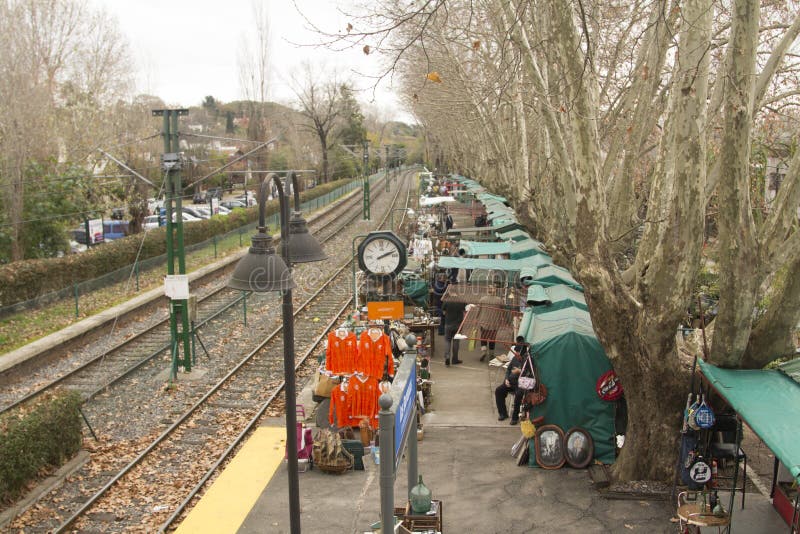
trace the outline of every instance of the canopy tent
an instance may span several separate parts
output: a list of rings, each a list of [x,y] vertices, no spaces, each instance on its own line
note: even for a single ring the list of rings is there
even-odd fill
[[[508,254],[511,259],[521,259],[536,255],[543,255],[549,257],[544,250],[542,245],[537,241],[529,238],[524,241],[515,242],[511,241],[489,242],[484,242],[464,240],[460,240],[459,249],[460,253],[469,256],[498,255],[501,254]]]
[[[527,302],[530,305],[537,295],[537,291],[543,291],[550,303],[551,304],[533,305],[530,310],[533,314],[538,315],[548,313],[562,309],[572,307],[587,311],[589,310],[583,293],[573,288],[566,285],[556,285],[545,287],[534,285],[529,286]]]
[[[698,358],[700,370],[714,388],[758,436],[784,465],[800,484],[800,442],[797,438],[800,415],[800,383],[792,379],[790,375],[780,370],[740,370],[719,368]],[[796,363],[788,367],[791,373],[794,366],[800,366]]]
[[[449,196],[439,196],[431,197],[421,196],[418,204],[422,207],[427,207],[456,201],[455,197]]]
[[[459,227],[448,230],[448,233],[453,234],[475,233],[486,232],[511,231],[517,229],[521,229],[522,227],[518,222],[514,221],[511,222],[507,222],[501,226],[492,226],[470,227]]]
[[[518,260],[500,259],[466,258],[447,256],[440,256],[437,262],[437,267],[445,269],[450,268],[479,269],[508,271],[519,271],[524,268],[533,269],[549,266],[549,257],[541,255]]]
[[[484,201],[495,201],[499,203],[506,203],[509,201],[504,197],[486,192],[476,195],[479,200]]]
[[[533,417],[544,416],[545,424],[556,424],[565,432],[575,427],[581,427],[591,434],[595,448],[595,459],[605,463],[613,463],[615,459],[615,404],[601,399],[596,390],[597,381],[605,373],[612,370],[612,366],[594,333],[588,312],[574,307],[569,307],[539,315],[527,310],[523,315],[518,333],[530,343],[541,382],[546,386],[548,394],[544,403],[533,408]],[[536,465],[534,450],[531,450],[530,466]]]
[[[778,366],[780,371],[781,371],[791,378],[796,382],[800,383],[800,357],[793,360],[788,361]]]
[[[503,240],[524,241],[522,240],[532,239],[529,234],[525,231],[520,229],[513,229],[506,231],[502,231],[498,230],[496,233],[497,237]]]
[[[463,255],[470,256],[498,255],[503,254],[510,254],[511,250],[510,242],[482,242],[476,241],[460,240],[459,245],[459,253]]]
[[[546,264],[534,268],[526,267],[520,271],[520,280],[525,285],[537,284],[546,287],[557,285],[566,285],[580,291],[583,291],[583,287],[575,281],[568,270],[562,267],[551,264]],[[527,258],[524,260],[508,260],[511,261],[527,261],[534,258]]]

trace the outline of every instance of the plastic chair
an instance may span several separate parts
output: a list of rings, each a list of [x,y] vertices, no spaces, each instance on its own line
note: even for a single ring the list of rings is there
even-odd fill
[[[709,448],[710,455],[720,461],[724,461],[731,460],[737,462],[743,461],[743,472],[741,488],[733,487],[733,490],[741,490],[742,500],[742,510],[745,504],[746,484],[747,456],[737,441],[737,436],[741,441],[742,431],[742,424],[738,417],[734,415],[718,415],[713,429],[713,436]],[[732,477],[717,476],[718,480],[732,479]]]

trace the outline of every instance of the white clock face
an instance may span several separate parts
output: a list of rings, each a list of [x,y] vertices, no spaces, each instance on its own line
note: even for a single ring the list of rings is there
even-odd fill
[[[371,272],[377,274],[390,274],[397,268],[401,260],[401,255],[396,244],[387,239],[376,238],[368,243],[363,250],[363,262],[365,267]]]

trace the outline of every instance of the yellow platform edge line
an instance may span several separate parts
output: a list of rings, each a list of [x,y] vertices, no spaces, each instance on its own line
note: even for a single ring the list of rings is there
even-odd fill
[[[286,432],[284,427],[259,427],[248,440],[176,530],[174,534],[193,534],[212,533],[217,534],[236,533],[279,466],[283,462]]]

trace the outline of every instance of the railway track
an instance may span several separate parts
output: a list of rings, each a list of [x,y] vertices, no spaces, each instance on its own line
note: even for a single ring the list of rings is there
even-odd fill
[[[107,468],[91,480],[83,479],[79,485],[84,488],[100,488],[87,498],[85,494],[69,497],[70,502],[82,502],[69,518],[54,528],[56,532],[81,531],[153,531],[159,528],[166,530],[184,511],[254,426],[266,415],[281,415],[282,406],[280,394],[283,388],[282,339],[281,328],[275,328],[257,348],[250,351],[240,362],[147,444],[149,438],[136,441],[140,452],[111,477]],[[332,319],[322,321],[306,320],[296,322],[297,367],[301,369],[329,328],[348,307],[350,300],[349,266],[353,258],[348,258],[319,289],[296,308],[295,318],[312,316]],[[38,531],[41,526],[50,531],[53,524],[51,520],[34,527],[27,522],[25,532]],[[307,280],[304,285],[315,285]],[[386,210],[385,221],[391,208]]]
[[[6,392],[0,398],[0,416],[57,387],[65,387],[79,392],[84,400],[90,400],[118,382],[130,376],[143,366],[169,352],[171,344],[168,317],[87,360],[65,369],[59,374],[42,381],[37,379],[35,373],[15,385],[14,389],[4,388]],[[359,216],[360,194],[337,204],[314,221],[311,229],[318,230],[315,234],[320,242],[324,244],[332,239]],[[234,307],[243,303],[248,296],[221,285],[198,299],[197,318],[194,327],[198,332],[209,322]]]

